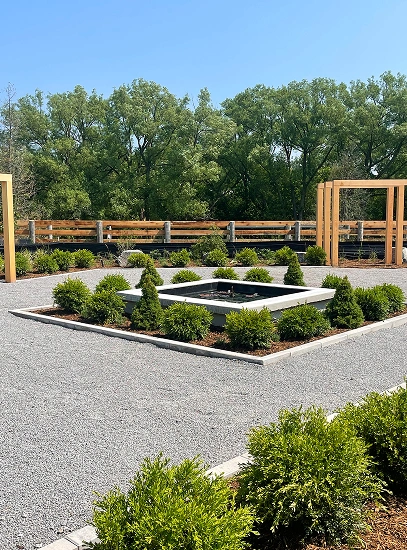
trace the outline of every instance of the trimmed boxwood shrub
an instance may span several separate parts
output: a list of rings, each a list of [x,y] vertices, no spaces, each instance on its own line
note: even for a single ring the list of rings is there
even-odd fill
[[[213,250],[218,249],[225,253],[224,254],[228,255],[228,251],[225,243],[221,235],[217,233],[217,229],[215,228],[213,233],[209,235],[205,235],[199,238],[197,242],[191,246],[191,251],[192,257],[196,260],[202,261],[207,254]]]
[[[135,252],[131,254],[130,254],[127,259],[127,265],[132,268],[142,268],[146,267],[149,257],[149,255],[142,252]]]
[[[381,394],[374,392],[366,396],[358,405],[350,404],[340,411],[337,418],[340,423],[349,422],[356,431],[357,435],[364,440],[368,448],[368,452],[373,461],[373,468],[388,485],[393,493],[407,495],[407,390],[402,388],[392,394]]]
[[[330,329],[330,323],[321,311],[309,304],[302,304],[290,309],[284,310],[277,322],[277,327],[281,340],[289,340],[308,339],[317,336],[321,336]]]
[[[277,265],[289,265],[290,261],[294,256],[297,257],[297,255],[289,246],[285,246],[280,249],[274,252],[274,263]]]
[[[95,257],[93,253],[89,250],[85,249],[81,249],[76,251],[73,253],[74,258],[75,266],[79,268],[89,268],[93,266],[95,262]]]
[[[143,283],[142,289],[142,295],[140,299],[134,306],[131,316],[131,325],[133,329],[154,330],[159,328],[161,324],[163,316],[163,311],[159,299],[157,290],[150,277],[146,276]]]
[[[203,278],[191,270],[185,269],[186,270],[182,270],[178,271],[172,278],[170,283],[174,284],[186,282],[190,282],[197,281],[202,279]]]
[[[72,264],[73,266],[74,264],[74,259],[73,254],[69,251],[65,251],[57,249],[53,251],[52,256],[56,262],[60,271],[68,271]]]
[[[276,329],[270,311],[265,308],[259,311],[243,308],[238,312],[231,312],[226,315],[226,320],[224,328],[225,333],[229,336],[232,348],[242,348],[251,350],[270,347],[272,340],[276,340]]]
[[[357,302],[351,285],[346,275],[339,284],[332,300],[328,304],[325,311],[328,318],[333,326],[340,328],[344,328],[355,329],[362,325],[364,318],[362,310]]]
[[[26,250],[15,253],[15,257],[16,275],[19,276],[23,276],[32,270],[32,264],[31,257],[30,253]]]
[[[265,268],[258,267],[254,267],[246,272],[244,279],[246,281],[259,282],[266,283],[270,283],[273,281],[273,277],[271,277],[267,269]]]
[[[233,494],[230,490],[227,481],[220,476],[210,477],[206,475],[204,466],[198,458],[183,460],[179,465],[170,465],[168,460],[159,455],[155,460],[145,459],[142,463],[140,469],[130,482],[127,495],[117,488],[98,498],[93,504],[93,520],[100,542],[96,546],[103,549],[127,550],[131,549],[156,550],[184,549],[193,550],[240,550],[246,547],[244,540],[251,530],[253,523],[253,515],[248,507],[235,508]]]
[[[227,279],[233,280],[237,280],[240,278],[239,277],[235,270],[231,267],[220,267],[214,271],[212,275],[212,278]]]
[[[109,274],[104,277],[101,280],[96,286],[95,291],[99,292],[103,290],[119,291],[130,290],[131,288],[130,282],[121,274]]]
[[[323,248],[317,245],[310,246],[306,249],[305,256],[305,260],[308,265],[319,266],[326,265],[327,254]]]
[[[305,286],[303,275],[297,256],[295,255],[290,259],[288,267],[284,277],[283,281],[285,285]]]
[[[365,443],[358,437],[350,426],[336,421],[328,422],[324,411],[319,408],[304,409],[280,410],[278,422],[254,428],[249,432],[247,448],[252,458],[251,463],[244,467],[239,477],[238,502],[253,506],[257,520],[257,528],[272,549],[274,541],[281,537],[293,541],[300,541],[323,536],[328,543],[353,542],[358,539],[358,532],[365,527],[364,506],[368,501],[380,498],[382,484],[370,471],[371,464]]]
[[[378,321],[386,319],[388,317],[390,306],[389,301],[386,295],[379,287],[367,288],[361,288],[359,287],[354,290],[356,300],[362,310],[365,320],[372,321]]]
[[[337,276],[339,275],[330,274],[328,273],[323,280],[321,286],[323,288],[337,289],[340,284],[343,280],[343,277]]]
[[[68,277],[65,281],[56,285],[53,290],[53,299],[56,304],[68,312],[77,313],[81,312],[87,299],[91,296],[91,291],[83,281],[77,278],[72,279]]]
[[[87,299],[81,312],[81,315],[86,319],[101,324],[110,324],[114,323],[121,324],[123,320],[123,316],[125,307],[123,299],[114,291],[108,290],[102,290],[93,294]]]
[[[244,266],[252,266],[259,262],[257,254],[255,250],[250,248],[244,248],[244,249],[237,253],[236,253],[235,257],[235,261],[239,263]]]
[[[34,266],[38,273],[54,273],[58,271],[59,267],[57,262],[52,255],[46,253],[42,254],[39,254],[35,256]]]
[[[209,331],[213,315],[204,306],[200,306],[183,302],[171,304],[164,312],[163,321],[161,327],[163,332],[171,338],[183,341],[189,341],[204,338]]]
[[[219,249],[215,249],[208,253],[204,258],[204,262],[206,266],[213,267],[225,267],[228,261],[228,256],[223,251]]]
[[[147,259],[146,266],[143,271],[139,282],[136,286],[136,288],[142,288],[145,278],[148,276],[151,280],[155,286],[163,285],[163,280],[155,267],[152,259],[148,257]]]
[[[187,266],[190,261],[190,255],[188,251],[189,250],[183,249],[179,251],[175,251],[170,254],[169,260],[171,264],[175,267],[183,267]]]
[[[402,290],[399,286],[391,284],[384,283],[384,284],[375,286],[375,288],[379,288],[386,296],[389,301],[389,313],[394,313],[403,310],[405,307],[405,296]]]

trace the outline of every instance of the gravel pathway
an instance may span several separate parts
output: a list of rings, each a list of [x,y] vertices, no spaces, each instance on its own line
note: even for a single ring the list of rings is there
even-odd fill
[[[59,538],[65,533],[84,526],[91,516],[92,491],[104,492],[117,485],[124,488],[145,456],[154,456],[160,451],[177,461],[200,453],[207,465],[216,465],[245,451],[245,435],[251,426],[275,421],[279,408],[318,404],[330,411],[373,390],[383,390],[402,382],[407,373],[404,356],[407,326],[380,331],[266,367],[220,359],[199,357],[96,334],[74,331],[15,317],[8,313],[9,309],[52,304],[52,288],[66,276],[59,276],[22,280],[12,285],[0,284],[0,321],[1,325],[0,364],[0,418],[2,441],[0,448],[0,550],[38,548]],[[370,286],[383,282],[398,284],[407,293],[407,269],[340,269],[308,267],[303,269],[306,283],[318,287],[326,273],[347,274],[353,285]],[[92,270],[76,274],[92,287],[110,270]],[[286,267],[270,267],[276,283],[281,283]],[[138,282],[141,270],[136,269],[123,272],[133,285]],[[165,269],[160,272],[167,284],[177,269]],[[210,276],[212,269],[198,268],[197,272],[206,277]],[[245,269],[237,269],[242,275]]]

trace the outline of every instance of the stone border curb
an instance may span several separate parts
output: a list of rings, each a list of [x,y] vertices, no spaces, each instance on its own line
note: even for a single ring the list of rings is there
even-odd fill
[[[93,332],[110,336],[143,343],[149,343],[160,347],[191,354],[249,362],[264,366],[273,364],[283,359],[304,354],[316,349],[321,349],[328,346],[386,328],[396,327],[407,323],[407,314],[377,322],[339,334],[311,342],[279,352],[260,357],[224,350],[217,350],[212,348],[186,343],[140,334],[122,331],[101,326],[91,325],[75,321],[66,320],[35,313],[35,311],[54,307],[49,305],[32,308],[9,310],[9,313],[19,317],[26,318],[48,324],[53,324],[67,328]]]

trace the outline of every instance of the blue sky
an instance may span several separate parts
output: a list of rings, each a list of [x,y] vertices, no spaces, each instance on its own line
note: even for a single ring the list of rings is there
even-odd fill
[[[71,0],[67,3],[56,0],[19,0],[6,2],[2,9],[0,79],[0,98],[5,99],[4,90],[9,83],[14,84],[17,98],[41,89],[45,94],[71,91],[77,83],[89,91],[95,90],[107,98],[114,88],[138,78],[155,81],[180,98],[186,94],[195,99],[201,88],[207,87],[216,106],[226,99],[258,83],[277,88],[291,81],[327,77],[347,83],[358,79],[366,81],[370,76],[379,77],[384,71],[407,74],[407,49],[405,41],[405,26],[407,19],[407,2],[403,0],[345,0],[339,2],[316,0],[288,1],[260,0],[166,0]]]

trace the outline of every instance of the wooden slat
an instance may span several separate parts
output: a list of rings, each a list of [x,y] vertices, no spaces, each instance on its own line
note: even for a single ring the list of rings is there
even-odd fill
[[[36,236],[52,235],[55,236],[65,236],[69,235],[74,237],[77,236],[91,236],[96,237],[96,230],[67,229],[63,230],[59,229],[54,229],[50,230],[42,229],[38,230],[38,232],[36,228]]]
[[[165,231],[161,230],[147,229],[143,229],[136,232],[133,230],[104,230],[104,235],[108,235],[118,237],[126,236],[127,237],[131,237],[131,240],[136,240],[141,237],[148,236],[163,236]]]

